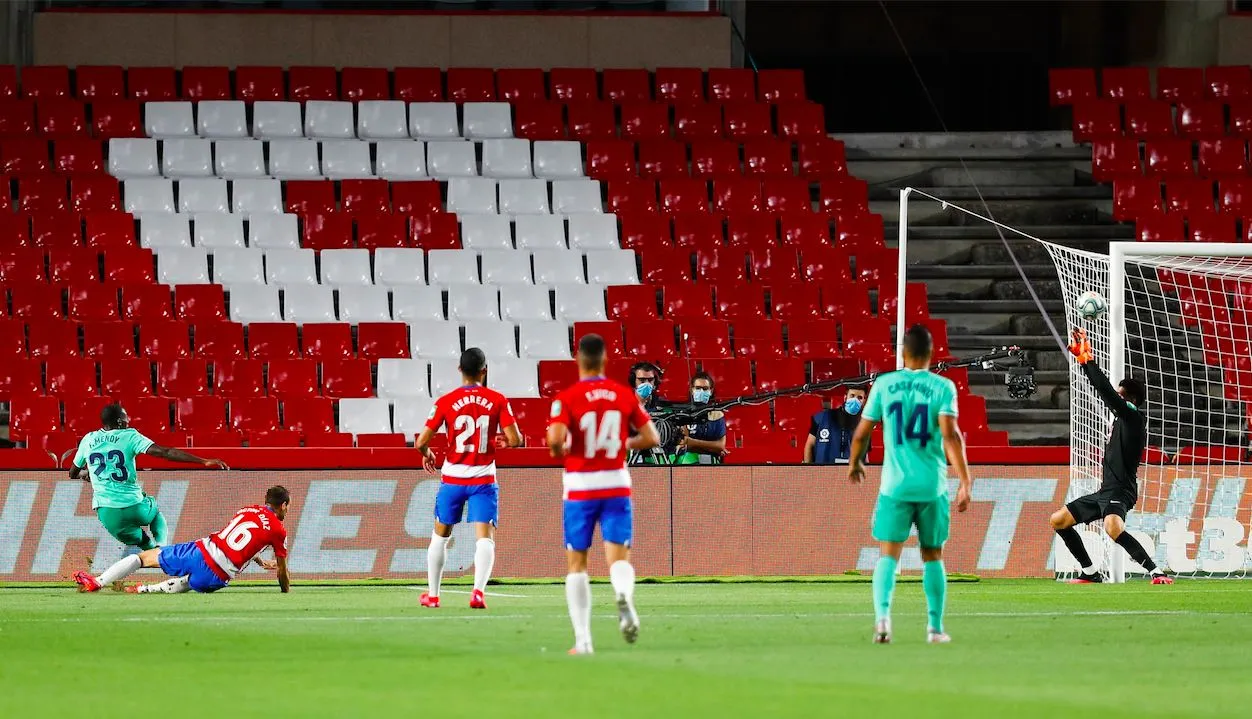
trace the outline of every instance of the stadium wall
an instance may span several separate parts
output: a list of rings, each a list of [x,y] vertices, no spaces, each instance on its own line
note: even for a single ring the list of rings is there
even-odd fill
[[[633,15],[530,13],[405,13],[185,12],[145,12],[105,10],[39,12],[34,19],[34,63],[55,65],[192,66],[204,65],[235,66],[262,65],[301,66],[553,68],[558,67],[629,68],[684,67],[729,67],[731,59],[731,30],[729,17],[709,13]]]

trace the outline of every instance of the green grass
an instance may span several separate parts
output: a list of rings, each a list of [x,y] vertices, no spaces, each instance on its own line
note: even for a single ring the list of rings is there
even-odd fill
[[[897,597],[895,645],[870,644],[869,587],[864,584],[643,584],[637,594],[644,630],[638,645],[626,646],[617,634],[607,586],[594,587],[596,656],[566,657],[571,638],[561,586],[501,586],[488,612],[470,612],[464,593],[445,593],[442,610],[419,610],[413,587],[297,588],[285,597],[272,588],[233,587],[211,596],[80,595],[68,589],[0,589],[0,717],[393,717],[597,717],[776,716],[1053,717],[1074,713],[1108,717],[1191,717],[1245,714],[1249,698],[1248,647],[1252,645],[1252,591],[1239,581],[1194,581],[1161,588],[1138,582],[1117,586],[1067,586],[1048,581],[986,581],[949,587],[951,646],[924,644],[924,603],[918,585],[902,585]]]

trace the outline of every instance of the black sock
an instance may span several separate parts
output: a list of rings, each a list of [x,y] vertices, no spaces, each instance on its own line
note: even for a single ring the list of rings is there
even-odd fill
[[[1127,531],[1123,531],[1117,538],[1115,542],[1127,551],[1129,555],[1133,560],[1151,573],[1157,569],[1157,565],[1149,556],[1141,544]]]
[[[1074,527],[1056,530],[1056,533],[1060,536],[1071,553],[1079,563],[1081,567],[1092,567],[1092,562],[1087,551],[1080,535]]]

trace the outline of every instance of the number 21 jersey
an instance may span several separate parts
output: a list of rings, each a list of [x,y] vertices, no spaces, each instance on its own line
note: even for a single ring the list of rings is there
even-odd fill
[[[956,389],[951,380],[926,370],[902,369],[882,375],[874,383],[862,415],[864,419],[883,422],[885,455],[880,493],[900,501],[927,502],[947,493],[947,461],[938,422],[941,415],[957,417]]]
[[[425,426],[435,432],[445,424],[448,435],[448,449],[441,471],[444,482],[455,484],[489,484],[494,482],[496,473],[494,436],[502,429],[516,423],[506,396],[496,391],[477,384],[458,388],[437,399]]]
[[[632,429],[637,430],[649,423],[650,417],[641,405],[634,391],[622,384],[603,378],[587,378],[561,392],[552,403],[549,424],[565,424],[570,436],[569,447],[564,460],[563,480],[566,500],[602,499],[630,495],[630,476],[625,467],[627,456],[626,442]]]

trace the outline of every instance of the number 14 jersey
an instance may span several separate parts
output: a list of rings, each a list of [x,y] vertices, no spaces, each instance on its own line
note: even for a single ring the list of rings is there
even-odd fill
[[[604,378],[587,378],[561,392],[552,403],[549,424],[564,424],[570,433],[569,446],[564,461],[563,480],[566,500],[603,499],[630,495],[630,476],[625,467],[627,458],[626,442],[631,431],[644,427],[651,419],[643,408],[635,392],[624,385]]]
[[[924,502],[936,499],[947,493],[947,461],[938,422],[941,415],[957,417],[956,389],[951,380],[926,370],[903,369],[883,374],[875,380],[862,415],[864,419],[883,423],[885,455],[880,493],[900,501]]]
[[[425,426],[435,432],[445,425],[448,436],[448,448],[441,471],[444,483],[467,485],[472,484],[489,484],[494,482],[496,473],[494,436],[502,429],[515,424],[515,419],[506,397],[497,391],[478,385],[459,387],[436,400]]]

